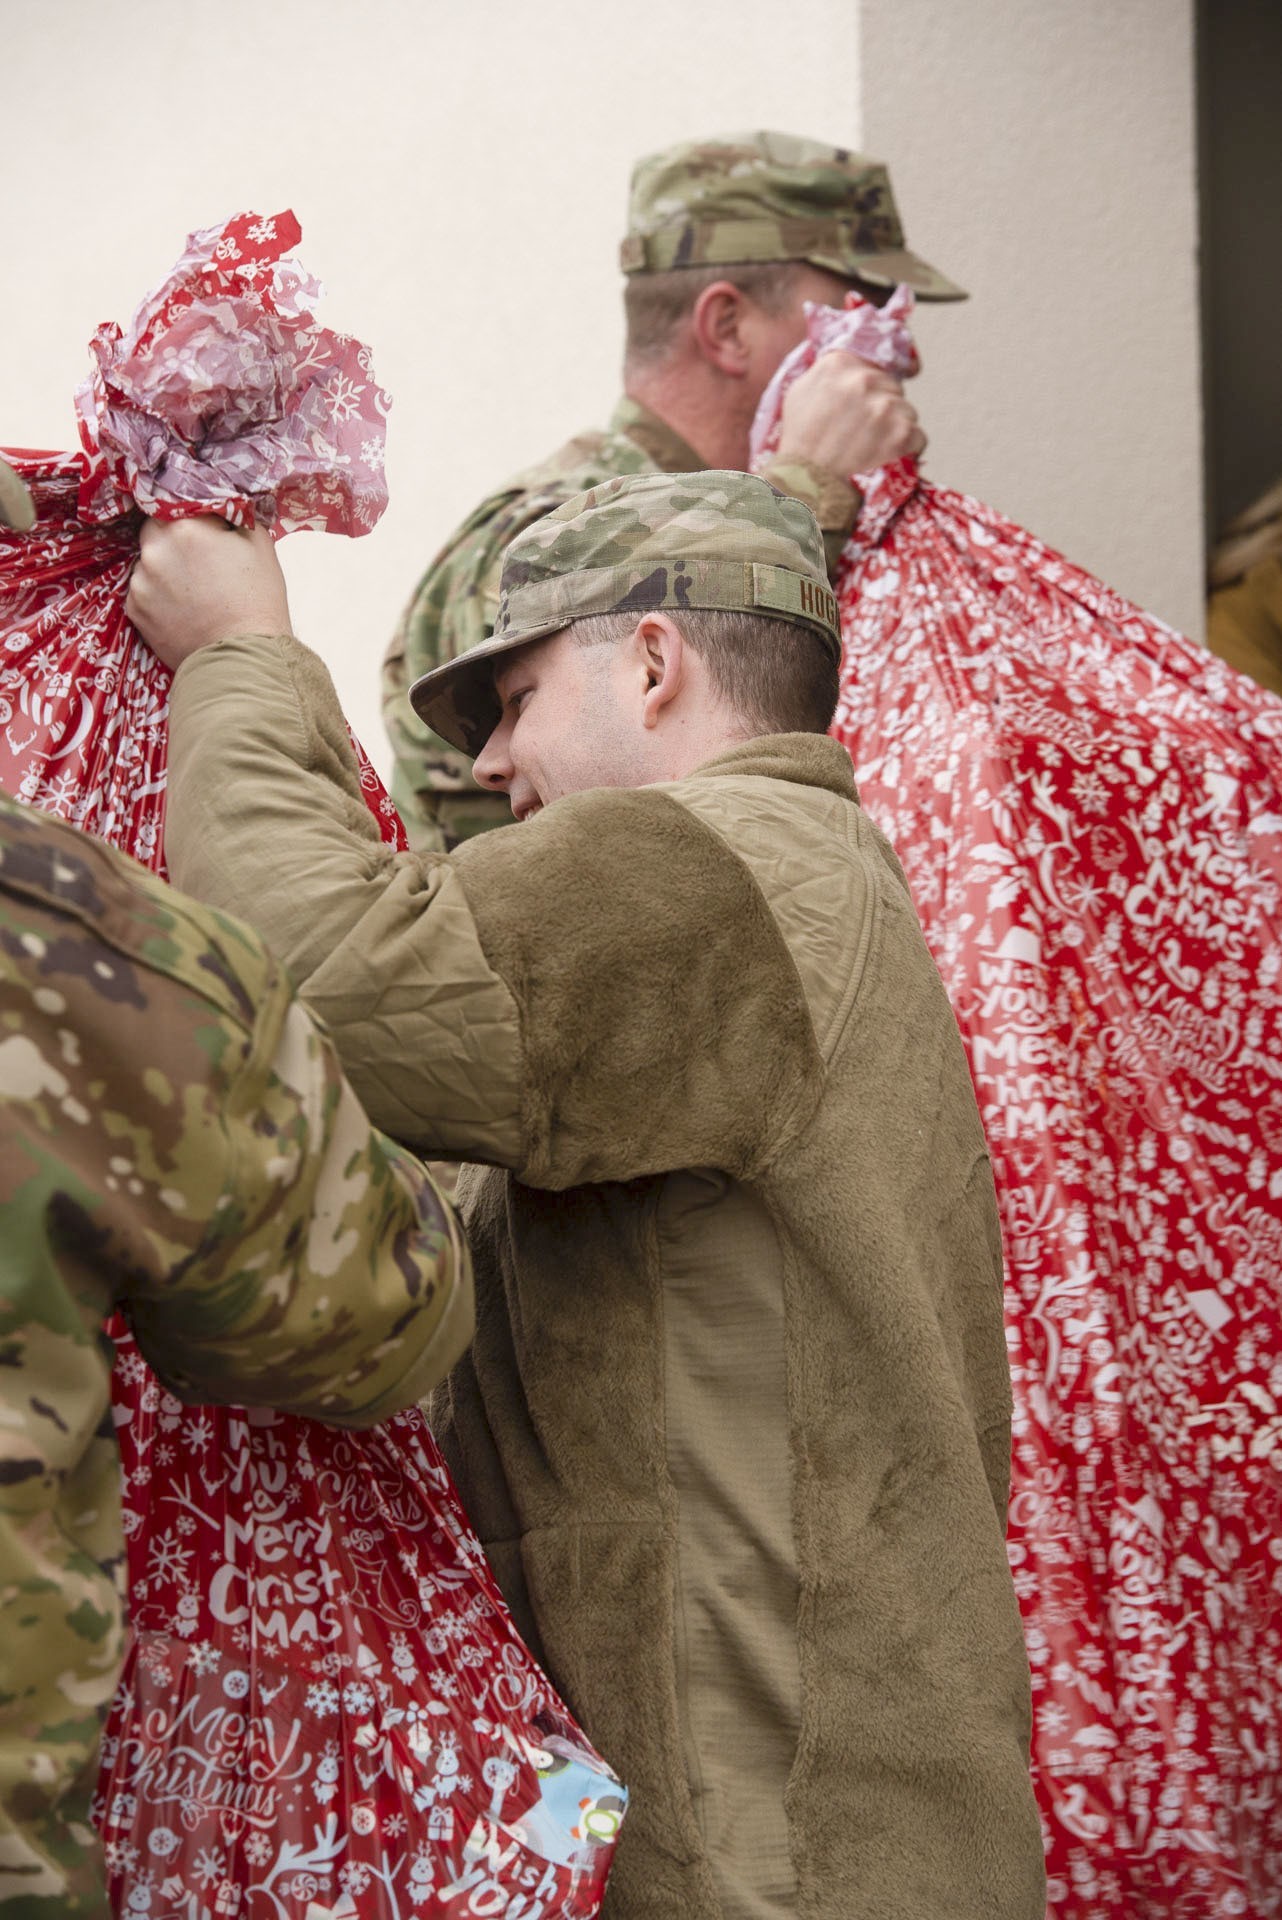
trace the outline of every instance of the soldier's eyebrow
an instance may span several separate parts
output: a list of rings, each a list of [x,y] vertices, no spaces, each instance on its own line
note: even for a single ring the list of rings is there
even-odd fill
[[[501,702],[505,697],[505,689],[513,676],[519,672],[523,663],[520,652],[502,664],[496,664],[493,676],[494,692]]]

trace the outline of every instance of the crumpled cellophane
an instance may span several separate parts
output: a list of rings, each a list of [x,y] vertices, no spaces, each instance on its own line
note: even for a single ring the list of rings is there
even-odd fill
[[[857,479],[866,497],[836,580],[843,634],[842,694],[832,732],[850,748],[862,802],[894,843],[964,1036],[994,1163],[1003,1227],[1016,1422],[1008,1545],[1034,1677],[1033,1771],[1044,1822],[1053,1920],[1262,1920],[1282,1913],[1282,1066],[1282,703],[976,501],[926,482],[909,459]],[[777,445],[781,397],[820,353],[843,349],[903,375],[916,369],[903,288],[885,309],[811,310],[808,338],[777,377],[753,428],[757,460]]]
[[[277,535],[306,527],[358,536],[375,525],[387,502],[383,474],[387,396],[376,386],[367,347],[318,325],[310,309],[319,287],[287,254],[301,232],[291,212],[267,218],[249,214],[192,235],[172,275],[140,305],[127,329],[104,324],[89,343],[94,368],[75,396],[82,452],[5,454],[33,492],[39,518],[32,533],[0,532],[0,788],[112,841],[160,873],[169,672],[125,621],[124,606],[143,514],[164,520],[211,512],[237,525],[262,524]],[[362,763],[368,792],[374,793],[372,770]],[[390,804],[381,814],[394,838]]]
[[[161,1388],[118,1317],[114,1416],[121,1443],[131,1634],[122,1681],[109,1721],[96,1806],[115,1911],[152,1920],[319,1920],[480,1913],[526,1920],[590,1920],[600,1903],[627,1795],[588,1743],[515,1631],[421,1413],[413,1409],[365,1435],[258,1410],[184,1407]],[[219,514],[236,524],[364,533],[381,513],[385,402],[360,343],[317,327],[309,312],[316,285],[281,254],[299,238],[296,221],[247,215],[192,238],[174,276],[142,304],[127,332],[104,326],[91,345],[96,368],[77,396],[83,452],[7,455],[31,486],[40,514],[32,533],[0,535],[0,787],[73,821],[161,872],[169,673],[134,633],[122,613],[143,515]],[[384,839],[404,849],[403,827],[358,744],[365,794]]]
[[[922,481],[912,460],[857,478],[865,500],[836,582],[844,628],[841,702],[832,730],[850,749],[863,802],[895,846],[965,1039],[999,1188],[1015,1409],[1008,1547],[1033,1667],[1033,1771],[1044,1822],[1053,1920],[1268,1920],[1282,1905],[1282,703],[974,499]],[[847,350],[901,375],[915,370],[911,293],[901,287],[886,308],[819,309],[754,421],[754,456],[776,445],[782,395],[821,352]]]

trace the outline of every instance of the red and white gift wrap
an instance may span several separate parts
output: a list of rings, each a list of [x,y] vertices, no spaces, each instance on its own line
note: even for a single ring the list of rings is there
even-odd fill
[[[0,532],[0,787],[119,846],[160,873],[169,671],[135,635],[123,612],[143,514],[165,520],[210,512],[239,526],[263,524],[277,536],[303,527],[360,536],[376,523],[388,499],[383,475],[387,397],[376,384],[367,347],[318,325],[310,307],[320,288],[287,254],[301,231],[291,213],[266,218],[250,214],[192,235],[171,277],[143,301],[126,330],[104,324],[90,343],[93,370],[75,396],[82,450],[73,454],[5,453],[32,490],[39,518],[30,534]],[[389,804],[379,812],[389,839],[397,834]]]
[[[832,732],[850,748],[863,804],[895,845],[963,1034],[994,1163],[1003,1226],[1015,1420],[1009,1547],[1034,1678],[1033,1770],[1044,1822],[1053,1920],[1267,1920],[1282,1905],[1282,703],[976,501],[923,481],[910,460],[859,479],[865,499],[836,583],[844,633],[841,696]],[[776,440],[781,394],[820,351],[849,350],[903,375],[915,367],[903,288],[886,309],[813,310],[809,336],[767,394],[753,433],[758,459]]]
[[[486,1914],[517,1920],[589,1920],[598,1910],[626,1796],[587,1743],[514,1628],[421,1413],[410,1411],[369,1432],[350,1432],[271,1412],[185,1407],[161,1388],[125,1334],[118,1342],[116,1420],[122,1457],[132,1633],[122,1682],[108,1727],[97,1809],[117,1911],[154,1920],[332,1920],[353,1914],[391,1920]]]
[[[517,1636],[421,1414],[411,1410],[370,1433],[351,1433],[263,1411],[184,1407],[162,1389],[118,1321],[114,1415],[121,1446],[132,1638],[108,1728],[97,1805],[115,1911],[142,1920],[395,1920],[485,1914],[515,1920],[591,1920],[599,1906],[627,1798]],[[7,455],[32,488],[40,518],[30,534],[0,533],[0,787],[81,826],[162,872],[169,673],[135,634],[122,611],[143,517],[217,513],[235,524],[364,533],[383,510],[384,397],[360,343],[317,327],[308,308],[316,286],[283,252],[299,238],[293,216],[245,216],[193,237],[173,276],[141,306],[127,332],[104,326],[91,344],[96,370],[77,396],[83,452]],[[359,746],[364,792],[385,840],[404,848],[402,824]]]

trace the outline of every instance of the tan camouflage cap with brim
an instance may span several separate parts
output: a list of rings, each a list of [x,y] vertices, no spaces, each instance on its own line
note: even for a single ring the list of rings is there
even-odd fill
[[[906,282],[922,299],[942,301],[968,298],[964,290],[907,248],[887,169],[881,161],[843,148],[775,132],[759,131],[678,145],[639,161],[632,175],[628,233],[621,246],[620,263],[626,275],[695,267],[796,260],[883,288]]]
[[[31,494],[23,480],[6,461],[0,458],[0,526],[23,532],[29,531],[35,525],[36,513]]]
[[[501,709],[494,687],[495,658],[597,614],[715,609],[751,612],[778,620],[782,645],[807,632],[840,659],[838,608],[827,578],[822,535],[810,509],[756,477],[738,472],[709,470],[686,474],[657,473],[617,477],[578,495],[519,533],[504,552],[497,623],[491,638],[413,682],[409,697],[419,717],[450,744],[475,757],[498,723]]]

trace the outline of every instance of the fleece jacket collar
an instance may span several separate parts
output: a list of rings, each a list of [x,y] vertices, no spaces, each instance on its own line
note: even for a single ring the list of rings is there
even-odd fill
[[[733,777],[764,777],[827,790],[853,802],[858,800],[849,751],[828,736],[809,733],[794,733],[763,736],[741,742],[708,760],[693,771],[691,778],[727,775]]]

